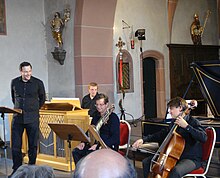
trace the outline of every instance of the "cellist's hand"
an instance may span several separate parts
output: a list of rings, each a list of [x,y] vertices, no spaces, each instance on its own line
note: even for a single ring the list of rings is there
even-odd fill
[[[175,121],[175,125],[176,124],[181,127],[184,128],[186,128],[188,125],[188,123],[184,120],[182,116],[178,116]]]
[[[136,148],[140,148],[138,147],[143,144],[143,139],[139,139],[133,143],[132,147]]]

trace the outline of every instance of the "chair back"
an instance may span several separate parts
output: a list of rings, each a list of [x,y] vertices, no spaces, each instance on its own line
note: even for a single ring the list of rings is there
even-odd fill
[[[216,134],[214,128],[212,127],[207,127],[206,130],[207,137],[207,141],[203,144],[202,148],[203,150],[202,161],[206,161],[210,158],[210,154],[211,156],[215,145],[216,138]]]
[[[207,127],[205,130],[207,135],[207,139],[205,143],[203,143],[202,148],[202,161],[207,164],[205,166],[204,168],[203,166],[195,170],[194,170],[190,173],[184,176],[185,177],[193,176],[195,177],[200,176],[205,177],[206,173],[207,174],[211,160],[215,145],[216,139],[216,132],[214,128],[212,127]]]
[[[129,123],[128,122],[124,120],[120,120],[120,139],[119,151],[122,155],[122,152],[120,150],[122,149],[126,149],[125,156],[129,155],[128,154],[130,143],[131,128]]]

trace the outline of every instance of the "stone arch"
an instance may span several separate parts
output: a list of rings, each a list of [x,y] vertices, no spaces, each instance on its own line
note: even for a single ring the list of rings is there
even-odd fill
[[[76,4],[74,18],[74,66],[76,81],[75,80],[76,92],[76,96],[79,96],[81,98],[88,92],[87,87],[88,83],[92,81],[96,82],[99,86],[99,90],[107,94],[112,102],[114,99],[114,89],[113,66],[113,59],[112,55],[113,47],[113,29],[115,12],[117,0],[105,1],[95,0],[91,1],[81,0],[76,0]],[[96,64],[102,67],[102,71],[98,69]],[[103,14],[105,14],[105,18],[103,18]]]

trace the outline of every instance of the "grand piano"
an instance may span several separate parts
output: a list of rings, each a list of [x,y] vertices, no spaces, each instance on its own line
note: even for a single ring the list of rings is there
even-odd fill
[[[214,61],[209,61],[195,62],[191,63],[191,67],[197,80],[199,84],[199,86],[205,101],[210,109],[212,114],[212,117],[202,117],[198,116],[198,118],[202,124],[202,125],[207,126],[211,126],[215,128],[217,137],[216,147],[220,147],[220,96],[220,60],[216,60]]]
[[[202,107],[203,113],[206,113],[206,115],[194,115],[194,113],[191,114],[199,120],[200,120],[201,124],[205,127],[211,126],[215,128],[217,137],[216,144],[215,146],[219,148],[220,146],[220,60],[215,60],[213,61],[209,60],[211,61],[193,62],[190,65],[190,66],[193,72],[194,77],[192,79],[197,84],[192,87],[196,86],[200,88],[197,89],[201,91],[201,97],[203,97],[202,106],[205,102],[206,107]],[[167,124],[168,119],[161,118],[152,118],[142,121],[142,135],[145,136],[156,132],[160,130],[164,127],[168,127],[168,122]],[[193,89],[189,82],[188,90]],[[187,95],[187,90],[186,92],[184,95]],[[206,111],[204,110],[210,110],[210,112]],[[191,98],[194,99],[196,98]]]

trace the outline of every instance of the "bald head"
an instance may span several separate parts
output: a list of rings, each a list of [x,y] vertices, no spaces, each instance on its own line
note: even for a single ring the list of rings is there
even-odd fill
[[[136,173],[132,165],[129,161],[117,152],[110,149],[101,149],[91,153],[88,155],[78,163],[74,174],[74,178],[136,178]]]

